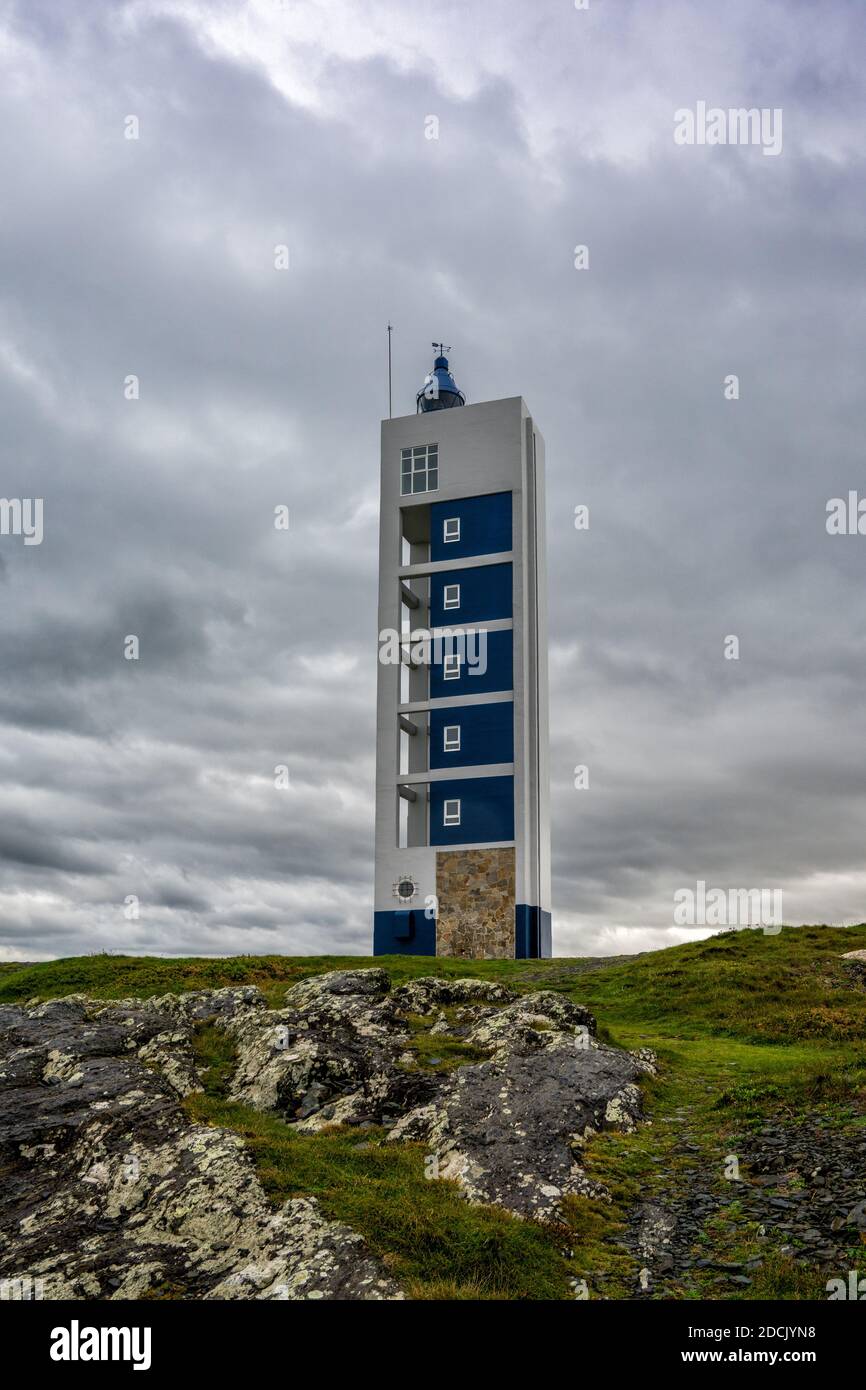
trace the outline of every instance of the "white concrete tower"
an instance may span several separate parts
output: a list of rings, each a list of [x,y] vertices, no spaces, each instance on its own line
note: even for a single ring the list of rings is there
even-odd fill
[[[382,421],[381,466],[374,952],[492,958],[549,956],[551,951],[544,443],[521,397],[465,406],[441,346],[432,371],[418,397],[416,414]]]

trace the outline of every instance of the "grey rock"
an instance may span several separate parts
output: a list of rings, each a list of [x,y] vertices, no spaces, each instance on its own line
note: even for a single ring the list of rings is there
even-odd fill
[[[332,1124],[391,1123],[407,1109],[431,1099],[438,1084],[436,1076],[406,1069],[404,1056],[410,1033],[382,969],[334,972],[306,980],[286,992],[284,1009],[272,1011],[245,1010],[224,1024],[237,1048],[238,1063],[231,1087],[231,1097],[261,1109],[275,1111],[308,1133]]]
[[[855,1205],[847,1214],[845,1218],[845,1224],[849,1226],[854,1226],[860,1231],[866,1230],[866,1199]]]
[[[488,1004],[493,1005],[510,1003],[517,998],[514,992],[495,982],[470,977],[455,979],[439,977],[420,977],[396,988],[392,995],[393,1002],[398,1009],[408,1013],[425,1014],[451,1006]]]
[[[185,1298],[400,1298],[400,1290],[353,1232],[325,1220],[313,1201],[289,1202],[277,1211],[266,1197],[240,1137],[222,1130],[192,1123],[180,1105],[180,1094],[190,1086],[191,1020],[213,1013],[227,1017],[260,1010],[256,1000],[216,991],[206,1000],[203,992],[160,1010],[153,1001],[106,1004],[77,998],[0,1011],[0,1157],[4,1177],[0,1214],[0,1279],[39,1279],[45,1299],[134,1299],[164,1287]]]
[[[269,1011],[258,989],[244,987],[107,1003],[78,996],[22,1008],[0,1008],[0,1087],[5,1089],[0,1151],[8,1176],[0,1233],[0,1272],[44,1277],[54,1297],[135,1297],[164,1283],[192,1298],[397,1298],[401,1291],[355,1233],[326,1220],[312,1199],[298,1199],[277,1210],[269,1204],[238,1136],[190,1122],[179,1098],[200,1085],[191,1039],[197,1021],[211,1019],[232,1038],[238,1059],[230,1097],[277,1114],[302,1133],[337,1124],[387,1127],[389,1141],[424,1139],[438,1156],[440,1178],[455,1178],[468,1201],[498,1204],[522,1216],[556,1219],[566,1193],[608,1198],[603,1188],[587,1179],[580,1160],[585,1141],[604,1127],[632,1131],[641,1117],[640,1078],[655,1071],[655,1055],[643,1047],[635,1054],[598,1044],[593,1015],[553,990],[519,995],[492,981],[422,977],[392,990],[387,972],[376,968],[333,972],[301,981],[286,992],[283,1008]],[[409,1064],[415,1015],[434,1020],[437,1036],[461,1038],[489,1058],[440,1073]]]
[[[489,1061],[461,1067],[448,1076],[434,1100],[403,1117],[389,1132],[388,1140],[414,1139],[426,1141],[437,1157],[439,1178],[455,1179],[468,1201],[499,1204],[521,1215],[556,1220],[564,1194],[579,1194],[606,1197],[604,1189],[588,1180],[578,1160],[585,1139],[604,1128],[634,1129],[642,1109],[637,1081],[650,1065],[624,1052],[594,1044],[577,1048],[574,1035],[558,1031],[524,1034],[517,1020],[510,1045],[499,1036],[497,1050]]]
[[[239,1062],[230,1093],[234,1098],[279,1113],[303,1133],[336,1124],[387,1124],[390,1140],[425,1138],[437,1150],[441,1178],[456,1178],[469,1201],[498,1203],[522,1215],[554,1216],[565,1192],[598,1193],[603,1190],[588,1181],[578,1159],[584,1140],[603,1127],[633,1128],[640,1114],[639,1077],[654,1071],[655,1056],[645,1048],[637,1055],[598,1045],[593,1015],[552,990],[520,995],[484,980],[423,977],[391,990],[384,970],[358,970],[311,978],[287,992],[284,1009],[264,1014],[248,1009],[225,1024],[237,1046]],[[445,1007],[459,1012],[459,1036],[481,1051],[489,1051],[491,1060],[438,1074],[411,1068],[409,1015],[434,1016],[437,1037],[450,1031]]]

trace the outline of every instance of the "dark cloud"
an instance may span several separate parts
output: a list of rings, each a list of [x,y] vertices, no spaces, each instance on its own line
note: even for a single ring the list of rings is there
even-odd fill
[[[378,422],[385,406],[384,323],[396,322],[394,392],[398,410],[411,410],[431,339],[445,333],[469,400],[524,394],[548,442],[555,912],[560,952],[636,949],[689,936],[671,929],[673,892],[701,877],[724,887],[781,886],[787,919],[852,921],[864,915],[866,597],[862,538],[826,536],[825,501],[866,485],[862,462],[862,37],[857,4],[732,3],[717,13],[680,1],[567,8],[443,4],[437,23],[394,2],[315,5],[157,0],[63,6],[34,0],[8,6],[2,85],[4,215],[0,227],[0,494],[45,498],[43,545],[0,536],[0,934],[7,957],[112,950],[191,952],[368,950],[371,916]],[[673,146],[673,110],[697,102],[784,108],[784,153]],[[575,504],[590,505],[590,531],[573,530]],[[590,270],[574,271],[575,244],[590,246]],[[290,532],[274,531],[276,505],[290,506]],[[723,640],[739,635],[740,661],[723,660]],[[590,789],[574,790],[575,764],[590,766]],[[741,399],[725,401],[722,381],[738,374]],[[290,247],[290,270],[273,269],[278,244]],[[139,636],[140,660],[123,659],[127,635]],[[290,767],[291,789],[275,789],[276,765]],[[140,119],[140,140],[122,138],[129,114]],[[440,121],[438,141],[423,136],[429,114]],[[139,400],[123,396],[129,375],[139,378]]]

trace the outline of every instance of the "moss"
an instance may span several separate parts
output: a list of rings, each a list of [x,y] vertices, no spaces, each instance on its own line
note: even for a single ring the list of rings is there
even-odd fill
[[[489,1055],[488,1051],[479,1049],[457,1037],[446,1034],[432,1034],[430,1030],[436,1021],[435,1017],[420,1015],[407,1015],[407,1023],[412,1034],[405,1051],[412,1054],[413,1065],[427,1070],[448,1071],[460,1066],[485,1060]],[[448,1010],[445,1017],[453,1022],[454,1010]]]

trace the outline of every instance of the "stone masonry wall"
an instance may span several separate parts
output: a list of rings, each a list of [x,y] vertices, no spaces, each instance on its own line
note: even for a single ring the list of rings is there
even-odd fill
[[[437,956],[459,956],[477,959],[514,958],[515,922],[515,849],[509,848],[478,849],[437,853],[436,875],[438,904],[436,950]]]

